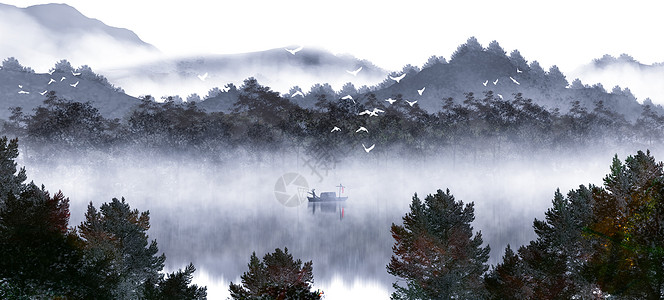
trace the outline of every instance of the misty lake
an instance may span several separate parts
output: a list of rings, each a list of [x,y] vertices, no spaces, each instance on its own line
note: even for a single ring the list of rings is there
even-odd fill
[[[314,289],[324,289],[327,299],[343,299],[350,295],[382,299],[389,298],[395,278],[386,272],[394,241],[390,233],[391,223],[400,224],[415,192],[421,199],[437,190],[449,188],[457,200],[475,203],[474,231],[481,230],[485,244],[491,245],[491,265],[498,263],[508,242],[514,248],[527,243],[535,237],[532,228],[533,218],[543,218],[557,187],[564,193],[583,184],[601,184],[616,151],[608,150],[570,156],[540,156],[522,161],[505,161],[498,163],[451,162],[447,154],[422,160],[390,159],[367,154],[367,160],[343,161],[323,175],[322,179],[301,163],[303,157],[289,156],[257,163],[250,160],[221,164],[214,164],[193,158],[154,158],[122,156],[109,159],[106,154],[90,154],[57,160],[58,164],[38,164],[28,159],[19,159],[18,164],[27,166],[28,178],[54,192],[60,189],[71,201],[71,226],[80,225],[87,205],[91,200],[96,207],[114,198],[125,197],[132,209],[149,210],[151,219],[150,238],[157,240],[160,251],[166,254],[166,271],[173,271],[193,261],[196,268],[194,283],[207,286],[210,299],[227,298],[229,281],[239,282],[253,251],[260,257],[276,248],[287,247],[294,257],[306,261],[313,260]],[[344,185],[343,196],[349,197],[342,210],[335,208],[315,211],[305,202],[295,207],[287,207],[277,200],[274,187],[278,179],[286,173],[299,173],[316,192],[337,191],[340,183]],[[617,153],[621,158],[636,152],[622,151]],[[287,193],[298,193],[291,185]]]

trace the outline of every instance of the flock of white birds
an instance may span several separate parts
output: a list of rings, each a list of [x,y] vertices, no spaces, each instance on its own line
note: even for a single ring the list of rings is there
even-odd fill
[[[27,91],[22,84],[18,84],[19,89],[18,94],[22,94],[29,95],[31,91]],[[50,85],[59,82],[52,78],[49,78],[49,80],[46,85]],[[71,87],[75,88],[79,85],[80,81],[78,79],[75,83],[69,84]],[[82,74],[79,72],[70,71],[74,77],[80,76]],[[42,92],[38,92],[40,95],[44,96],[48,91],[49,90],[45,90]],[[55,71],[56,70],[52,70],[46,73],[52,76]],[[66,76],[62,76],[60,80],[60,82],[66,80]]]
[[[513,78],[514,77],[509,76],[510,80],[515,84],[520,86],[520,82]],[[485,80],[487,81],[482,82],[482,85],[486,87],[488,85],[489,81],[490,80]],[[497,84],[499,80],[498,77],[495,81],[491,82],[494,84],[492,85],[497,85]],[[497,95],[502,101],[503,97],[501,94],[497,93],[496,95]],[[523,71],[518,68],[516,70],[517,73],[523,73]],[[419,90],[418,91],[419,93]]]
[[[373,110],[366,109],[363,111],[358,113],[358,115],[366,115],[369,117],[378,117],[380,113],[384,113],[384,110],[377,108],[373,108]],[[388,76],[389,79],[394,80],[397,84],[406,77],[406,72],[398,76]],[[347,73],[356,77],[360,71],[364,68],[360,66],[360,67],[354,70],[346,70]],[[288,52],[293,55],[302,50],[304,48],[301,46],[294,49],[283,48]],[[367,148],[363,143],[362,146],[365,152],[368,153],[375,148],[375,143],[368,147]],[[304,97],[304,94],[298,90],[290,96],[291,98],[297,96]],[[362,126],[354,132],[359,133],[363,132],[368,133],[368,129]],[[350,100],[356,103],[351,95],[348,95],[341,97],[341,100]],[[383,100],[387,102],[391,105],[394,104],[397,100],[390,98]],[[332,133],[341,131],[343,130],[335,125],[330,132]],[[412,107],[418,102],[418,100],[412,101],[407,100],[403,99]],[[420,96],[422,96],[426,88],[425,86],[421,89],[416,90]]]
[[[372,111],[367,109],[359,113],[359,115],[367,115],[370,117],[379,117],[378,113],[384,113],[384,111],[375,107]],[[406,73],[396,76],[387,76],[392,80],[394,80],[397,84],[406,77]],[[360,67],[354,70],[346,70],[347,73],[356,77],[360,71],[364,68],[360,66]],[[297,47],[299,48],[291,49],[285,48],[286,51],[293,55],[302,50],[303,46]],[[369,147],[367,147],[362,143],[363,150],[368,153],[375,148],[375,143]],[[305,97],[303,92],[298,90],[290,96],[291,98],[297,96]],[[196,76],[203,82],[208,78],[209,74],[207,73]],[[23,89],[23,85],[18,85],[20,90],[18,94],[30,94],[30,92]],[[351,95],[347,95],[341,98],[343,100],[350,100],[356,103]],[[358,133],[363,132],[369,133],[365,127],[361,127],[354,132]],[[383,100],[392,105],[398,100],[390,98]],[[419,100],[411,101],[404,99],[412,108]],[[426,87],[417,90],[418,94],[422,96],[426,88]],[[341,128],[335,126],[330,132],[340,132]],[[47,85],[50,85],[58,82],[51,77]],[[82,75],[79,72],[70,71],[74,77]],[[521,85],[517,80],[510,76],[512,82],[518,85]],[[74,88],[78,87],[79,81],[69,85]],[[42,96],[46,94],[49,90],[45,90],[39,93]],[[487,87],[489,80],[482,82],[483,86]],[[499,79],[492,81],[493,85],[497,85]],[[47,73],[52,76],[55,70],[52,70]],[[66,80],[66,76],[62,76],[60,82]],[[496,95],[501,99],[504,98],[500,93]],[[522,73],[523,71],[517,68],[517,73]]]

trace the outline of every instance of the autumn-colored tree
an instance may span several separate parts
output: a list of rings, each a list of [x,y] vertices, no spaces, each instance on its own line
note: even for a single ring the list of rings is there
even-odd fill
[[[97,268],[103,279],[113,283],[109,288],[115,299],[135,299],[141,295],[141,287],[146,281],[157,282],[159,277],[158,272],[162,270],[165,259],[164,255],[157,255],[158,249],[156,241],[148,242],[147,231],[150,227],[149,220],[149,212],[140,212],[136,209],[132,210],[124,199],[120,200],[114,198],[111,202],[102,204],[99,211],[90,202],[85,220],[79,227],[81,236],[84,240],[84,244],[87,260],[92,262]]]
[[[661,299],[664,295],[664,178],[663,163],[657,163],[650,153],[639,151],[636,155],[627,157],[624,163],[615,156],[610,171],[604,179],[604,187],[593,189],[593,197],[595,204],[592,208],[593,217],[591,224],[585,227],[586,237],[592,240],[592,253],[588,260],[587,271],[592,279],[607,293],[626,297],[646,299]]]
[[[487,263],[490,247],[482,247],[481,231],[474,235],[471,224],[474,219],[474,203],[464,205],[463,201],[456,201],[449,191],[438,190],[436,194],[428,195],[423,202],[415,195],[410,206],[410,210],[403,218],[403,225],[392,224],[391,232],[395,242],[393,249],[394,254],[387,267],[389,273],[405,281],[406,286],[400,285],[398,281],[393,284],[395,291],[392,295],[392,299],[479,299],[487,295],[482,276],[488,268]]]

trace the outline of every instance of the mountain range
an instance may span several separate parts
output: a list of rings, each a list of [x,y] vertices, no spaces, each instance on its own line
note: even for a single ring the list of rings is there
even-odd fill
[[[90,101],[109,117],[121,117],[137,102],[140,95],[151,95],[157,98],[178,95],[183,98],[200,99],[199,106],[210,111],[229,111],[238,93],[237,89],[245,78],[251,77],[305,107],[312,107],[320,93],[339,98],[350,95],[361,101],[372,93],[380,100],[399,95],[431,113],[440,110],[444,99],[451,97],[461,102],[470,91],[478,98],[488,91],[510,100],[516,92],[552,109],[568,110],[572,101],[577,100],[590,109],[600,100],[613,109],[634,118],[642,110],[637,100],[651,104],[646,98],[664,99],[664,92],[658,83],[664,75],[664,64],[645,65],[626,55],[617,58],[605,56],[571,73],[592,85],[565,76],[556,66],[546,71],[535,61],[529,62],[519,55],[508,55],[501,49],[494,51],[480,46],[474,50],[453,54],[451,60],[438,59],[422,68],[407,66],[399,72],[389,72],[367,61],[348,55],[336,55],[321,49],[306,46],[293,53],[296,45],[243,54],[223,54],[182,57],[165,57],[153,46],[143,41],[133,31],[109,26],[98,20],[86,17],[72,7],[64,4],[47,4],[20,8],[0,3],[0,28],[7,29],[0,48],[0,57],[17,57],[24,65],[40,70],[48,70],[57,61],[64,58],[86,70],[93,66],[103,79],[93,76],[75,78],[61,72],[50,75],[43,71],[39,73],[16,69],[0,70],[0,119],[8,117],[7,107],[22,106],[27,111],[39,105],[44,98],[39,94],[47,90],[55,90],[59,96],[79,101]],[[58,80],[64,75],[68,79],[49,85],[50,78]],[[405,75],[401,81],[392,80],[389,76]],[[124,90],[114,89],[103,76]],[[606,87],[596,82],[610,82]],[[299,91],[305,96],[294,96]],[[80,81],[76,88],[70,85]]]

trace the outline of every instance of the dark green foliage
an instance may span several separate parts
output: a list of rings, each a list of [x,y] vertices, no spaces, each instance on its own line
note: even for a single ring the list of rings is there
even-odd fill
[[[229,289],[232,299],[320,299],[320,293],[311,291],[313,282],[312,261],[303,263],[300,259],[295,260],[291,254],[289,254],[287,248],[281,249],[277,248],[274,253],[267,253],[261,261],[256,255],[254,251],[251,256],[248,264],[249,270],[241,276],[242,283],[238,284],[230,283]]]
[[[109,203],[102,204],[99,211],[90,203],[85,220],[77,230],[69,226],[69,201],[60,191],[51,196],[43,186],[39,188],[32,183],[25,184],[26,175],[24,168],[17,172],[14,160],[18,155],[18,144],[16,139],[9,141],[4,136],[0,141],[0,190],[3,194],[0,211],[0,299],[49,299],[53,298],[76,299],[137,299],[155,290],[159,297],[151,299],[206,299],[206,289],[190,284],[195,268],[191,265],[180,271],[164,276],[159,273],[163,268],[165,255],[158,255],[156,240],[148,244],[149,213],[131,209],[125,201],[114,199]]]
[[[80,252],[77,247],[78,237],[67,227],[69,218],[69,208],[68,201],[60,192],[51,197],[44,189],[31,185],[17,197],[10,193],[6,200],[4,208],[0,210],[0,250],[3,254],[3,258],[0,262],[0,276],[24,295],[29,296],[45,295],[60,296],[73,296],[83,292],[79,284],[81,276],[78,270],[80,266]]]
[[[449,155],[453,161],[468,161],[476,163],[538,155],[542,152],[570,152],[579,147],[596,146],[612,147],[628,144],[653,144],[662,140],[661,129],[664,125],[660,107],[644,105],[639,119],[631,120],[622,111],[633,96],[628,90],[607,94],[592,88],[568,89],[564,75],[554,65],[546,73],[536,61],[530,64],[515,50],[507,57],[497,58],[501,47],[493,41],[485,51],[472,37],[462,48],[484,59],[496,59],[502,63],[492,66],[517,77],[525,85],[538,85],[547,89],[541,97],[548,98],[547,93],[565,94],[564,103],[549,103],[562,109],[550,109],[539,103],[547,99],[535,101],[526,97],[518,91],[511,95],[503,94],[501,84],[513,84],[503,77],[496,87],[487,81],[492,90],[465,93],[462,99],[445,98],[433,113],[422,105],[435,102],[424,99],[411,107],[404,101],[417,99],[400,92],[422,88],[406,81],[395,86],[388,98],[397,99],[392,105],[385,102],[387,90],[377,91],[366,88],[367,93],[361,95],[352,84],[346,84],[338,95],[329,84],[314,85],[304,98],[295,97],[304,107],[295,104],[250,77],[239,89],[227,84],[228,91],[209,102],[196,103],[155,102],[153,97],[145,97],[122,121],[104,119],[91,104],[61,99],[51,92],[42,106],[30,113],[14,107],[9,121],[4,124],[5,132],[20,137],[27,142],[27,150],[34,148],[53,155],[74,149],[97,150],[120,150],[125,146],[148,153],[163,152],[170,154],[195,154],[213,160],[225,160],[248,151],[261,161],[263,155],[282,155],[289,151],[320,149],[322,145],[332,145],[345,151],[338,156],[363,155],[361,143],[378,145],[372,153],[416,156]],[[403,67],[409,79],[430,72],[436,72],[473,60],[469,58],[445,65],[435,62],[421,73],[413,66]],[[360,111],[375,108],[385,110],[377,117],[359,116]],[[235,106],[231,113],[207,112],[203,109],[215,110],[223,106]],[[360,126],[366,127],[372,134],[353,134]],[[91,70],[81,67],[81,76],[93,76]],[[426,95],[437,93],[434,86],[428,85]],[[336,126],[343,130],[331,136],[330,130]],[[339,98],[351,93],[353,100]]]
[[[162,270],[165,259],[164,254],[157,256],[158,250],[156,241],[148,242],[147,231],[149,227],[149,212],[140,212],[136,209],[132,210],[124,199],[120,200],[114,198],[111,202],[102,204],[98,213],[91,202],[86,213],[86,220],[79,226],[88,257],[94,257],[95,263],[100,261],[108,263],[108,268],[104,268],[110,280],[118,282],[117,286],[113,287],[112,294],[119,299],[127,299],[136,298],[140,287],[148,280],[157,281],[158,272]]]
[[[651,155],[640,151],[634,156],[629,156],[623,163],[615,156],[610,173],[604,179],[604,185],[600,187],[591,186],[587,188],[583,186],[563,196],[559,191],[555,193],[551,208],[545,214],[545,220],[535,220],[533,226],[538,238],[526,246],[522,246],[516,256],[508,246],[502,264],[498,265],[484,278],[492,299],[590,299],[610,295],[618,299],[661,299],[664,295],[664,225],[664,200],[664,172],[662,163],[656,163]]]
[[[185,269],[166,275],[166,277],[160,277],[156,283],[151,282],[153,279],[146,282],[142,299],[149,300],[197,300],[206,299],[207,292],[205,287],[199,287],[196,285],[190,285],[195,269],[194,264],[189,264]]]
[[[107,120],[89,103],[74,102],[58,98],[54,91],[49,91],[43,106],[39,106],[31,117],[21,118],[20,111],[14,111],[13,117],[17,122],[25,124],[25,134],[29,143],[40,146],[44,152],[48,152],[51,147],[56,147],[62,144],[80,149],[105,148],[113,139],[113,131],[118,125],[117,120]]]
[[[15,161],[19,154],[18,147],[18,139],[13,139],[9,140],[5,135],[0,140],[0,208],[4,207],[4,203],[9,195],[16,197],[26,188],[24,183],[27,178],[26,172],[24,168],[17,170],[17,164]]]
[[[449,191],[438,190],[436,194],[426,196],[424,203],[415,195],[410,206],[410,211],[403,218],[403,225],[392,224],[391,232],[395,240],[393,248],[394,253],[387,267],[388,273],[406,281],[407,286],[402,286],[397,283],[392,284],[396,290],[392,295],[392,299],[478,299],[486,296],[486,290],[481,277],[488,268],[486,264],[490,250],[489,246],[482,248],[481,232],[474,235],[471,224],[474,219],[473,203],[464,205],[462,201],[456,201]]]
[[[254,77],[246,79],[241,87],[237,102],[234,105],[234,112],[244,112],[255,121],[262,122],[272,125],[276,125],[286,114],[288,110],[292,107],[292,103],[278,95],[280,94],[269,89],[271,88],[260,85]]]
[[[623,163],[615,156],[610,173],[604,179],[604,187],[593,190],[593,197],[595,204],[592,208],[593,218],[591,223],[583,230],[592,242],[592,250],[587,266],[588,273],[598,284],[603,291],[621,296],[648,299],[659,299],[664,297],[664,227],[664,172],[662,163],[657,163],[650,153],[639,152],[634,156],[629,156]]]

